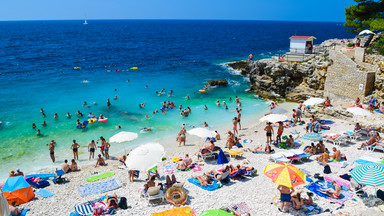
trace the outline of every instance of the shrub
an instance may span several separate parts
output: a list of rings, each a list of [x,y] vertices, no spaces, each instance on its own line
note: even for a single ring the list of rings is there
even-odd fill
[[[377,53],[381,55],[384,55],[384,36],[381,36],[381,37],[377,39],[367,51],[367,53]]]
[[[355,45],[352,43],[348,43],[347,47],[348,46],[349,47],[353,47]]]

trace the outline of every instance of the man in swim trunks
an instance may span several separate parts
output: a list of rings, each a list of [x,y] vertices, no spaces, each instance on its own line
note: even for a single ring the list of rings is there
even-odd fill
[[[234,134],[238,134],[237,126],[238,122],[238,120],[236,116],[233,120],[233,132]]]
[[[341,188],[339,184],[334,180],[333,182],[332,180],[332,184],[335,188],[336,189],[330,188],[329,188],[325,190],[322,189],[321,191],[324,192],[326,192],[327,195],[333,198],[338,199],[340,198],[341,190]]]
[[[239,127],[239,130],[241,130],[241,122],[240,124],[241,118],[241,113],[242,109],[240,109],[236,108],[237,114],[238,123]]]
[[[95,166],[95,169],[99,164],[99,166],[103,166],[107,165],[104,160],[99,153],[98,157],[97,162]]]
[[[107,102],[108,109],[111,105],[110,100],[108,97]]]
[[[48,144],[49,149],[50,153],[50,156],[53,163],[55,163],[55,159],[54,152],[56,142],[55,144],[54,140],[52,140],[51,143]]]
[[[341,159],[341,154],[340,150],[337,150],[336,147],[333,147],[334,154],[331,156],[331,160],[332,159],[336,161],[340,161]]]
[[[264,130],[266,131],[267,140],[267,144],[272,144],[272,139],[273,127],[272,127],[270,122],[268,122],[267,125]]]
[[[68,160],[65,160],[63,165],[62,163],[62,170],[66,173],[67,173],[71,171],[70,167],[68,163]]]
[[[95,141],[93,140],[89,143],[88,148],[88,152],[90,152],[89,161],[91,158],[92,156],[92,159],[94,159],[94,155],[96,147]]]
[[[294,189],[293,188],[289,188],[285,186],[281,185],[279,185],[277,189],[279,190],[281,194],[280,198],[281,202],[281,208],[279,208],[279,211],[283,211],[284,213],[284,206],[285,204],[287,211],[286,210],[287,214],[289,211],[289,204],[291,201],[291,195],[294,191]]]
[[[109,142],[106,141],[104,150],[105,154],[105,158],[108,159],[109,159],[109,149],[111,145],[110,146]]]
[[[75,142],[77,141],[75,140],[73,140],[73,142],[70,148],[73,150],[74,157],[75,161],[77,159],[78,161],[78,148],[81,146]]]
[[[281,139],[284,129],[283,121],[282,123],[281,121],[277,123],[280,125],[278,127],[276,139],[277,143],[281,143]]]

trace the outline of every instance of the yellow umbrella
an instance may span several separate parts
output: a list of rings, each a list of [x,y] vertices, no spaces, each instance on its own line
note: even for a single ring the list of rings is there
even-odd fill
[[[282,185],[291,188],[305,183],[306,181],[306,175],[303,173],[297,168],[291,164],[289,164],[280,162],[278,163],[272,164],[265,167],[264,173],[267,177],[271,178],[274,183],[278,185]]]

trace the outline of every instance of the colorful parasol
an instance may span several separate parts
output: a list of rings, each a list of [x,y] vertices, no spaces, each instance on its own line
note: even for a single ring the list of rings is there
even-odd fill
[[[280,162],[278,163],[272,164],[265,167],[264,173],[267,177],[271,178],[274,183],[278,185],[282,185],[291,188],[305,183],[306,181],[306,175],[297,168],[291,164],[289,164]]]

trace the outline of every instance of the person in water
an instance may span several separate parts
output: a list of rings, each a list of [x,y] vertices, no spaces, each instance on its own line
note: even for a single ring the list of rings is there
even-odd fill
[[[205,104],[204,106],[204,110],[208,110],[208,108]]]
[[[44,122],[40,125],[44,126],[48,126],[47,125],[46,121],[42,121]]]
[[[41,136],[41,133],[39,128],[36,134],[36,136]]]
[[[77,142],[76,144],[76,140],[73,140],[73,142],[70,148],[73,150],[74,157],[75,161],[77,159],[78,161],[78,149],[80,146]]]
[[[83,106],[84,107],[89,107],[86,101],[84,101]]]
[[[187,94],[186,98],[185,96],[186,100],[187,100],[191,99],[190,98],[189,94]]]
[[[115,95],[114,100],[117,100],[118,99],[117,95]]]
[[[55,112],[54,119],[57,119],[58,118],[58,114],[56,113]]]
[[[69,120],[71,118],[71,114],[68,112],[66,116]]]
[[[110,100],[108,97],[107,102],[108,109],[111,105]]]
[[[33,123],[32,126],[33,129],[37,128],[36,127],[35,123]]]
[[[47,117],[46,116],[44,112],[42,114],[43,118]]]
[[[89,143],[88,148],[88,152],[90,152],[89,159],[90,160],[92,159],[90,158],[94,159],[94,155],[96,147],[95,141],[93,140]]]
[[[40,113],[44,113],[43,107],[42,109],[41,107]]]

